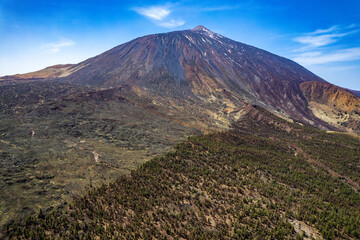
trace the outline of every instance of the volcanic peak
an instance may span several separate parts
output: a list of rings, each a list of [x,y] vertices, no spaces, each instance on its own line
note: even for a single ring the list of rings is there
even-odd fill
[[[220,36],[220,35],[206,28],[202,25],[198,25],[198,26],[191,30],[193,31],[201,33],[204,33],[209,36],[213,38],[215,37],[213,36]]]
[[[211,31],[203,26],[204,25],[199,25],[193,29],[191,30],[196,31],[200,31],[213,32]]]

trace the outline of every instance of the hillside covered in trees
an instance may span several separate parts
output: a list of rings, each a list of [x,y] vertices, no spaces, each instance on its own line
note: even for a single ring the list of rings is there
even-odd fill
[[[10,223],[3,230],[4,237],[8,239],[313,239],[360,239],[360,143],[359,138],[343,133],[327,133],[299,123],[289,123],[256,106],[249,106],[242,119],[227,132],[191,137],[183,143],[177,145],[174,150],[159,158],[152,159],[130,174],[121,176],[117,181],[99,188],[94,188],[81,198],[77,198],[67,204],[64,208],[42,211],[19,222]]]

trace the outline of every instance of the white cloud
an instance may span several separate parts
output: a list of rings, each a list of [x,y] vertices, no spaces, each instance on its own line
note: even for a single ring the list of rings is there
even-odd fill
[[[349,25],[345,28],[349,29],[358,28],[360,25],[355,23]]]
[[[153,20],[153,24],[154,23],[159,26],[167,28],[173,28],[181,26],[185,24],[185,21],[180,19],[181,20],[176,20],[167,18],[170,14],[172,12],[170,9],[171,6],[172,5],[168,4],[164,6],[139,7],[131,9],[133,10],[139,14],[144,16]]]
[[[49,43],[41,47],[41,49],[43,49],[48,53],[58,53],[62,48],[72,46],[76,43],[72,40],[68,39],[64,39],[58,42]]]
[[[354,30],[345,32],[341,30],[339,26],[335,25],[327,29],[319,29],[313,32],[305,34],[302,36],[297,37],[293,39],[296,42],[303,44],[304,46],[298,49],[295,49],[294,52],[301,52],[329,45],[338,41],[342,38],[348,35],[358,32],[358,30]],[[352,28],[355,26],[354,24]]]
[[[294,61],[304,65],[310,65],[323,64],[335,62],[349,61],[356,60],[360,60],[360,48],[347,48],[349,49],[338,50],[331,53],[326,54],[322,54],[318,52],[308,52],[301,54],[298,56],[294,58]]]
[[[237,5],[232,6],[222,5],[224,6],[211,7],[207,7],[202,10],[203,11],[207,11],[211,12],[212,11],[220,11],[231,10],[239,8],[239,6]]]
[[[331,27],[330,27],[327,29],[319,29],[313,32],[309,33],[310,34],[315,34],[313,35],[319,34],[332,32],[338,29],[338,26],[336,25]]]
[[[358,32],[357,25],[353,24],[349,26],[345,26],[341,27],[337,25],[331,27],[327,29],[319,29],[315,31],[293,39],[295,41],[302,44],[302,47],[293,51],[299,53],[294,56],[293,60],[299,63],[307,66],[325,64],[329,63],[351,61],[360,59],[360,48],[356,46],[357,47],[349,47],[342,49],[338,47],[330,45],[339,41],[344,37],[348,35],[353,34]]]
[[[164,6],[150,6],[152,7],[142,8],[134,8],[133,10],[139,14],[156,20],[162,20],[170,14],[171,12],[168,7]]]
[[[307,57],[311,58],[312,57],[316,57],[322,55],[322,52],[318,51],[314,51],[310,52],[305,52],[299,55],[300,56],[304,58]]]
[[[181,20],[176,20],[172,19],[169,21],[165,21],[157,23],[160,26],[168,28],[173,28],[181,26],[185,24],[185,21]]]
[[[305,36],[298,37],[293,40],[295,41],[303,44],[307,44],[309,48],[310,47],[318,47],[325,46],[338,41],[340,38],[345,36],[356,32],[357,31],[352,31],[350,32],[338,34],[334,33],[333,34],[329,34]]]

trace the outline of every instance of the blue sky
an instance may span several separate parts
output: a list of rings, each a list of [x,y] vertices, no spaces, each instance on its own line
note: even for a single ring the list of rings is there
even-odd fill
[[[326,80],[342,87],[360,90],[360,0],[269,0],[209,1],[161,1],[79,0],[75,1],[69,0],[0,0],[0,76],[33,71],[52,65],[62,63],[76,63],[101,53],[113,47],[138,37],[149,34],[194,28],[201,24],[213,31],[235,40],[255,46],[296,61]]]

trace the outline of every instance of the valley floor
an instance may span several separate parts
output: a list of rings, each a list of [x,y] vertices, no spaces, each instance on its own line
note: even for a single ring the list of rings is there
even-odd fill
[[[359,164],[360,141],[356,138],[343,134],[327,133],[310,127],[284,121],[261,109],[255,108],[228,132],[192,137],[162,157],[150,160],[128,175],[124,175],[114,182],[91,190],[82,197],[70,201],[63,210],[42,211],[19,222],[8,225],[4,228],[4,234],[10,239],[159,239],[360,239],[360,202],[359,185],[360,181]]]

